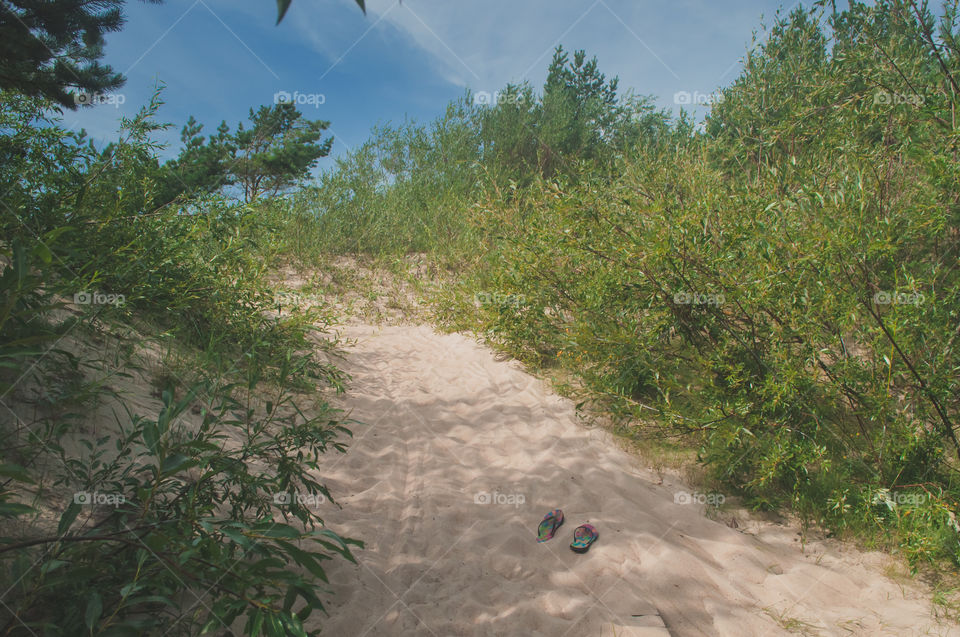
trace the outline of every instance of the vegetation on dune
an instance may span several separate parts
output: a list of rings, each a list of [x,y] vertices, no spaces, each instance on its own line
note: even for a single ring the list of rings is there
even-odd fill
[[[694,448],[719,483],[757,508],[791,507],[811,522],[899,548],[915,565],[960,561],[957,513],[960,403],[960,293],[956,114],[960,68],[955,1],[936,16],[914,1],[889,0],[840,10],[826,3],[779,18],[767,40],[746,55],[742,76],[719,93],[703,126],[656,111],[645,98],[622,95],[583,54],[558,50],[541,93],[528,86],[508,86],[493,99],[462,98],[433,124],[385,128],[322,177],[316,191],[303,191],[292,206],[314,250],[382,254],[425,251],[447,265],[459,280],[437,298],[437,319],[455,327],[475,329],[531,365],[569,370],[618,421],[621,434],[638,438],[657,437]]]
[[[327,580],[321,562],[337,555],[351,560],[353,540],[339,537],[300,496],[333,502],[318,475],[323,451],[344,449],[345,421],[323,392],[342,389],[345,377],[332,363],[337,343],[317,333],[335,320],[329,310],[285,311],[266,278],[271,267],[292,262],[310,267],[333,255],[398,256],[420,253],[451,275],[433,298],[433,318],[445,327],[473,329],[529,365],[572,375],[623,436],[691,448],[721,486],[758,509],[791,508],[811,523],[902,551],[914,567],[960,565],[960,442],[960,167],[956,118],[960,71],[956,0],[936,16],[913,0],[883,0],[839,10],[826,1],[778,20],[767,39],[747,55],[741,77],[720,92],[703,124],[656,109],[650,98],[623,93],[584,52],[557,49],[543,88],[511,84],[495,95],[465,94],[432,123],[379,126],[368,141],[306,185],[316,161],[330,151],[326,122],[305,120],[291,103],[251,109],[249,128],[220,128],[210,136],[191,118],[177,159],[160,164],[154,141],[159,95],[104,149],[60,127],[55,113],[70,88],[110,88],[113,76],[96,68],[102,32],[120,23],[60,24],[62,40],[98,86],[70,85],[40,58],[34,65],[45,77],[10,76],[0,54],[0,177],[6,189],[0,207],[0,432],[5,442],[0,466],[0,567],[8,575],[0,624],[3,634],[143,634],[161,626],[187,635],[232,625],[251,635],[299,635]],[[113,385],[146,379],[142,356],[158,350],[154,412],[126,402]],[[91,426],[89,413],[113,405],[110,422]]]
[[[131,634],[194,634],[227,628],[253,635],[305,635],[304,621],[323,605],[319,597],[328,589],[323,562],[337,555],[353,561],[351,547],[360,543],[323,526],[321,506],[337,506],[321,479],[321,453],[344,450],[349,430],[342,414],[327,403],[324,389],[342,390],[345,375],[330,363],[337,342],[317,332],[330,324],[328,311],[282,311],[266,277],[281,249],[278,218],[209,191],[182,192],[173,203],[154,205],[172,172],[157,163],[151,135],[158,99],[125,125],[123,138],[101,150],[83,136],[60,129],[48,102],[6,91],[0,116],[0,180],[6,185],[0,218],[0,435],[4,440],[0,474],[0,561],[5,580],[0,630],[4,635]],[[281,106],[259,112],[283,115],[260,139],[273,140],[293,118]],[[156,401],[146,406],[140,383],[151,383]],[[283,173],[266,164],[268,179]]]

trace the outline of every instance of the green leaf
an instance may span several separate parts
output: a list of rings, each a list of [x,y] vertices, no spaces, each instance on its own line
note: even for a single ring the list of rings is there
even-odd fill
[[[195,466],[198,462],[182,454],[174,454],[164,459],[161,466],[161,473],[167,475],[175,473],[189,467]]]
[[[120,590],[120,594],[122,598],[126,598],[132,593],[137,591],[143,588],[143,586],[135,582],[131,582],[123,586]]]
[[[276,615],[270,615],[267,620],[269,627],[269,634],[278,637],[285,637],[287,633],[284,628],[279,619]]]
[[[254,611],[248,619],[246,634],[255,637],[259,636],[265,617],[265,613],[258,611]]]
[[[65,534],[76,519],[80,511],[81,505],[76,502],[71,502],[60,518],[57,534],[61,536]]]
[[[9,502],[0,502],[0,517],[8,518],[23,515],[34,512],[34,509],[30,506],[19,503]]]
[[[284,626],[284,630],[285,634],[291,637],[308,637],[308,636],[301,622],[295,616],[293,619],[286,617],[282,617],[281,620]]]
[[[46,245],[42,243],[38,243],[34,248],[34,253],[47,265],[51,264],[53,255],[49,249]]]
[[[278,24],[282,21],[291,3],[291,0],[277,0],[277,8],[278,12],[277,23]]]
[[[276,24],[280,24],[291,4],[292,0],[277,0],[277,7],[278,15]],[[365,16],[366,13],[365,4],[365,0],[355,0]]]
[[[126,600],[125,605],[132,607],[147,604],[162,604],[175,609],[181,608],[178,602],[167,597],[159,595],[138,595],[130,597]]]
[[[134,626],[128,625],[116,624],[106,629],[104,632],[99,633],[100,637],[139,637],[144,634],[143,630]]]
[[[220,529],[222,534],[246,550],[251,544],[251,539],[234,528],[225,526]]]
[[[316,577],[326,583],[329,583],[326,573],[320,563],[320,556],[303,550],[286,543],[281,543],[284,547],[289,555],[301,566],[305,568]]]
[[[295,604],[298,592],[297,587],[295,586],[289,586],[284,597],[283,607],[284,612],[288,612],[292,611],[293,605]]]
[[[102,600],[98,592],[93,591],[88,598],[85,614],[85,625],[91,633],[102,613]]]
[[[199,634],[203,635],[211,632],[217,628],[222,624],[222,620],[218,616],[214,615],[200,628]]]
[[[142,436],[147,447],[152,453],[156,452],[157,445],[159,441],[159,431],[156,423],[152,421],[146,421],[143,426]]]
[[[314,590],[311,586],[296,586],[297,591],[307,604],[295,615],[302,621],[306,620],[314,610],[318,609],[326,613],[325,607],[320,599],[315,595]]]
[[[27,473],[25,468],[16,464],[11,464],[0,464],[0,476],[6,477],[31,484],[35,484],[35,482]]]
[[[70,562],[62,560],[54,559],[43,563],[39,571],[45,575],[51,573],[60,568],[70,565]]]
[[[260,525],[252,530],[257,533],[267,538],[298,538],[303,535],[300,531],[289,525],[278,523],[271,523],[268,525]]]

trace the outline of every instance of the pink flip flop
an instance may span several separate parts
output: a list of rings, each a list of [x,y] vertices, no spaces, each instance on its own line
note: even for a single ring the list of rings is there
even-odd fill
[[[595,527],[589,524],[585,524],[575,528],[573,541],[570,545],[571,550],[578,553],[586,553],[590,547],[598,538],[599,534]]]

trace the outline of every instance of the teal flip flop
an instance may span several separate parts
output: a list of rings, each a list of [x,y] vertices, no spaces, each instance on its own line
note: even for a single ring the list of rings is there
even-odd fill
[[[537,542],[543,542],[552,538],[564,521],[564,516],[562,510],[558,509],[548,512],[541,522],[538,528],[538,533]]]

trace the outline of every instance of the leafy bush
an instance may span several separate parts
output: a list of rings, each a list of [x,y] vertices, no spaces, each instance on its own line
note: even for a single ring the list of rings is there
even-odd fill
[[[153,207],[159,172],[150,136],[159,98],[126,125],[123,137],[102,151],[58,127],[45,102],[4,92],[0,138],[0,170],[10,187],[2,220],[4,242],[0,247],[0,432],[3,439],[0,556],[6,591],[0,625],[4,634],[193,634],[242,622],[244,634],[304,635],[303,619],[322,606],[317,597],[328,580],[321,564],[335,554],[351,560],[353,541],[325,528],[316,510],[286,493],[337,504],[317,476],[320,453],[345,450],[343,417],[316,394],[326,386],[340,390],[346,376],[317,351],[334,353],[335,341],[309,337],[324,325],[318,313],[279,313],[265,275],[280,246],[276,218],[214,196],[174,205]],[[119,342],[130,332],[137,336],[158,334],[196,362],[188,378],[158,378],[162,408],[153,418],[113,396],[115,423],[90,425],[86,407],[106,402],[112,390],[96,376],[111,366],[132,370],[134,345],[110,363],[89,353],[89,341]],[[89,304],[95,294],[124,302]],[[84,502],[92,494],[106,495],[108,503]]]
[[[742,75],[722,93],[699,131],[685,114],[670,124],[663,115],[614,97],[615,87],[579,52],[571,62],[559,50],[542,97],[527,86],[507,86],[495,108],[458,102],[463,124],[478,132],[481,142],[469,173],[449,173],[438,163],[418,165],[436,184],[464,183],[454,234],[444,242],[426,239],[443,222],[420,223],[423,203],[442,199],[411,196],[411,184],[425,177],[391,172],[376,150],[391,138],[420,158],[446,149],[433,135],[379,137],[321,182],[317,225],[337,237],[330,248],[367,251],[426,250],[452,266],[461,279],[439,297],[438,318],[455,328],[473,328],[529,364],[567,369],[612,413],[632,423],[632,436],[685,436],[718,481],[757,507],[792,506],[813,523],[898,543],[915,565],[943,559],[960,563],[955,521],[960,453],[956,431],[960,414],[960,276],[955,266],[960,244],[959,172],[953,124],[960,77],[956,2],[949,2],[938,19],[913,0],[889,0],[837,10],[825,1],[778,19],[767,40],[747,54]],[[885,489],[893,496],[879,509],[874,495]]]

